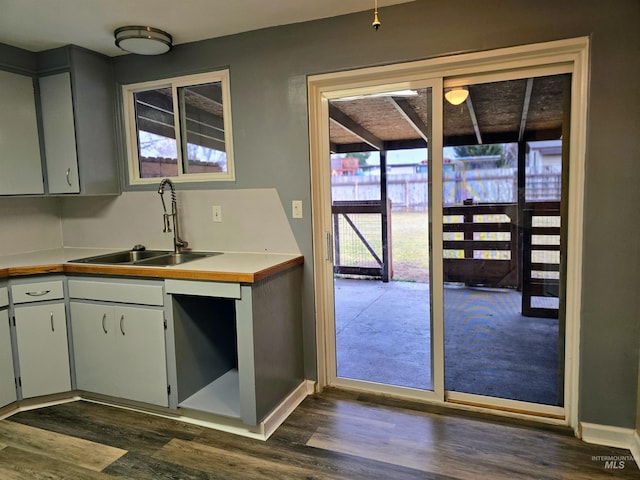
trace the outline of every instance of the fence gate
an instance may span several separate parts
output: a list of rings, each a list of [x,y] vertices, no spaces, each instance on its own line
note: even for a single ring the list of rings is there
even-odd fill
[[[362,276],[380,278],[387,283],[392,277],[390,200],[387,204],[379,200],[361,200],[359,201],[333,201],[332,206],[333,229],[334,239],[334,274]]]
[[[561,237],[561,219],[560,202],[527,202],[524,208],[523,231],[523,275],[522,298],[522,315],[546,318],[558,318],[559,308]]]

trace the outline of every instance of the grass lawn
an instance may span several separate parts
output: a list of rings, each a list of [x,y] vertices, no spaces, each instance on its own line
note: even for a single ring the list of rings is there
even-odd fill
[[[427,212],[393,212],[391,217],[392,221],[392,257],[393,279],[406,281],[427,282],[429,277],[429,218]]]

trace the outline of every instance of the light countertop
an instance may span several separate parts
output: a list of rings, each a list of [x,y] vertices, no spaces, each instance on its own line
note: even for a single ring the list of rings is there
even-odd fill
[[[103,265],[71,262],[72,260],[119,251],[123,249],[63,248],[4,256],[0,256],[0,278],[49,273],[69,273],[142,277],[187,279],[253,283],[279,272],[303,264],[304,256],[297,254],[253,253],[225,252],[221,254],[172,266],[112,265]]]

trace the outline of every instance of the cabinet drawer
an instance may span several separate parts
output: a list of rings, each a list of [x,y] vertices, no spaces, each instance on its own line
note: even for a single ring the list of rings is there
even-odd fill
[[[7,288],[5,287],[0,287],[0,308],[5,307],[8,305],[8,295]]]
[[[163,288],[162,283],[154,284],[143,284],[112,282],[105,282],[78,280],[69,280],[69,298],[125,303],[162,306],[164,302],[163,295]]]
[[[63,282],[60,280],[12,285],[11,290],[13,301],[14,304],[48,300],[61,299],[64,297]]]

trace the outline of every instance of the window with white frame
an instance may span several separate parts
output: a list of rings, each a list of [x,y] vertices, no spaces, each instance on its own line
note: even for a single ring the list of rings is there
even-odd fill
[[[235,180],[232,145],[229,82],[228,70],[219,71],[122,86],[128,157],[129,181],[131,185],[154,183],[160,178],[170,178],[177,182],[229,180]]]

